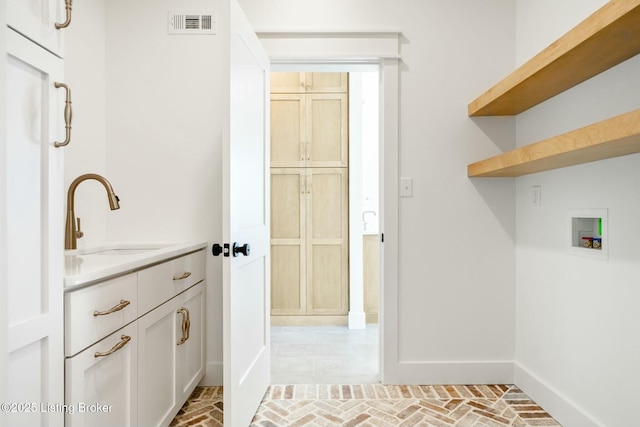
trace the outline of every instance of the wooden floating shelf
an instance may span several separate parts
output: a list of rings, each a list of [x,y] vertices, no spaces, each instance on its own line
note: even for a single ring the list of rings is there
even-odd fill
[[[468,115],[473,116],[502,115],[514,115],[522,112],[596,75],[640,53],[640,0],[612,0],[589,17],[473,101],[468,105]]]
[[[640,109],[639,109],[576,130],[507,152],[485,160],[468,165],[467,170],[469,177],[513,177],[590,162],[598,160],[616,157],[640,152]]]

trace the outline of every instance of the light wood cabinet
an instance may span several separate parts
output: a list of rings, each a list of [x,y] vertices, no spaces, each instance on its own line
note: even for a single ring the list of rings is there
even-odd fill
[[[348,95],[343,93],[329,93],[295,94],[271,94],[271,167],[348,167]]]
[[[271,195],[272,264],[271,273],[272,295],[272,315],[346,315],[348,308],[348,170],[344,168],[272,168]]]
[[[378,323],[379,305],[379,282],[380,260],[380,235],[377,234],[373,235],[363,235],[363,256],[364,308],[367,323]]]
[[[322,72],[276,72],[271,74],[271,93],[328,93],[333,92],[346,93],[348,90],[348,73]]]
[[[271,314],[287,324],[318,324],[321,315],[330,325],[346,321],[348,305],[348,73],[303,73],[271,73],[271,302]]]

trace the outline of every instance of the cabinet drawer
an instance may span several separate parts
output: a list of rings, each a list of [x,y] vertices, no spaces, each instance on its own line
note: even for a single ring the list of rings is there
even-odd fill
[[[138,273],[138,294],[139,300],[138,311],[138,315],[141,316],[195,284],[204,280],[205,270],[205,251],[198,251],[140,271]]]
[[[137,281],[136,274],[130,274],[65,294],[65,355],[70,356],[75,354],[127,324],[137,319]]]

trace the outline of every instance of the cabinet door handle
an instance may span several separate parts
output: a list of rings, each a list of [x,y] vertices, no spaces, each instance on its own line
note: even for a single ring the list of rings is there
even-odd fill
[[[123,309],[130,304],[130,301],[126,300],[120,300],[120,303],[109,309],[105,311],[94,311],[93,316],[95,317],[99,316],[106,315],[119,311]]]
[[[186,323],[186,339],[187,341],[190,337],[190,324],[191,326],[190,319],[190,310],[185,308],[187,314]]]
[[[182,337],[177,343],[178,346],[184,344],[188,339],[188,319],[189,313],[188,315],[188,310],[183,307],[177,310],[177,313],[182,315]]]
[[[173,276],[173,279],[174,281],[181,280],[188,278],[192,273],[187,271],[180,276]]]
[[[131,336],[121,335],[121,340],[108,351],[103,353],[99,352],[94,353],[95,358],[108,356],[114,353],[122,348],[131,340]]]
[[[71,131],[72,119],[73,111],[72,113],[71,91],[69,87],[64,83],[54,82],[54,86],[57,88],[64,88],[66,92],[66,96],[64,114],[65,127],[66,133],[66,137],[64,141],[60,142],[54,142],[54,147],[62,147],[68,145],[70,141],[71,137]]]
[[[55,23],[55,27],[56,29],[60,29],[67,28],[69,25],[71,21],[72,5],[72,0],[65,0],[66,20],[62,23]]]

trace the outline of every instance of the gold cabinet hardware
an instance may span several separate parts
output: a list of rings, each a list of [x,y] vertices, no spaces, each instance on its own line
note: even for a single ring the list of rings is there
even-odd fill
[[[174,276],[173,279],[174,281],[181,280],[188,278],[192,273],[187,271],[180,276]]]
[[[76,230],[76,238],[82,238],[84,235],[83,231],[81,229],[81,221],[80,217],[77,217],[76,220],[77,225]]]
[[[93,316],[95,317],[99,316],[106,315],[119,311],[123,309],[130,304],[130,301],[126,300],[121,300],[120,303],[109,309],[105,311],[94,311]]]
[[[60,29],[67,28],[69,25],[71,21],[72,5],[72,0],[65,0],[66,20],[62,23],[55,23],[55,27],[56,29]]]
[[[179,309],[178,308],[177,313],[182,315],[182,335],[181,339],[177,343],[177,345],[181,345],[185,343],[189,339],[190,331],[190,314],[188,309],[183,307]]]
[[[62,147],[68,145],[70,141],[71,137],[71,131],[72,119],[73,111],[72,113],[71,91],[69,87],[65,83],[55,82],[54,83],[55,88],[64,88],[66,92],[66,96],[64,114],[66,137],[64,141],[60,142],[54,142],[54,147]]]
[[[126,335],[122,335],[121,340],[108,351],[103,353],[99,352],[94,353],[95,358],[108,356],[114,353],[124,347],[131,339],[131,337]]]

